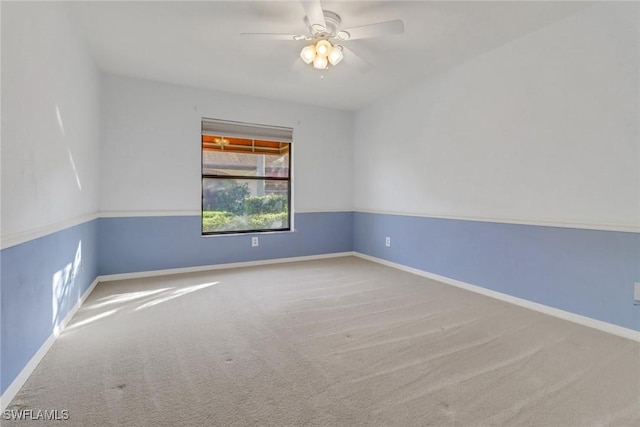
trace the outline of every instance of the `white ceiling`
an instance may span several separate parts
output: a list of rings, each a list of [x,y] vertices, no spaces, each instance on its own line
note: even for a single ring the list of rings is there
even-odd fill
[[[103,71],[148,79],[230,92],[346,109],[358,109],[390,93],[538,29],[588,6],[585,2],[534,2],[382,1],[322,1],[323,9],[339,13],[345,28],[396,19],[404,20],[406,33],[382,38],[350,41],[343,43],[375,67],[365,75],[343,63],[324,73],[309,67],[297,72],[289,70],[306,42],[257,40],[239,36],[244,32],[306,33],[303,8],[298,1],[172,1],[108,2],[78,2],[73,5],[93,57]]]

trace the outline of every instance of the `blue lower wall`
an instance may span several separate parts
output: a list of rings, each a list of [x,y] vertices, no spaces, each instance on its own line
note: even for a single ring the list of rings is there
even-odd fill
[[[295,216],[296,232],[259,234],[260,246],[251,248],[251,234],[208,237],[200,237],[200,216],[179,216],[102,218],[79,225],[2,250],[0,256],[1,300],[0,347],[1,367],[0,386],[3,393],[51,334],[98,275],[102,275],[220,264],[352,251],[353,214],[349,212],[329,212],[325,213],[302,213]]]
[[[64,318],[97,276],[97,219],[55,233],[4,249],[0,252],[0,284],[1,288],[0,311],[0,349],[1,365],[0,386],[3,393]]]
[[[640,330],[640,307],[633,304],[633,283],[640,280],[640,234],[632,233],[470,221],[355,212],[354,217],[354,250],[358,252],[546,305],[635,330]],[[391,237],[392,247],[385,247],[385,236]]]
[[[352,251],[353,212],[319,212],[317,213],[300,213],[295,215],[295,232],[247,234],[243,235],[224,235],[201,237],[200,216],[169,216],[101,218],[99,222],[99,275],[147,271],[293,257]],[[259,236],[259,247],[251,247],[251,236]]]
[[[640,306],[633,306],[633,281],[640,281],[640,233],[630,233],[441,219],[410,216],[344,212],[296,214],[295,232],[259,234],[260,247],[250,247],[251,235],[200,237],[200,216],[174,216],[101,218],[2,250],[0,256],[1,292],[0,309],[1,389],[3,393],[98,275],[126,273],[355,251],[628,328],[640,331]],[[393,240],[390,248],[385,247],[384,240],[387,235]]]

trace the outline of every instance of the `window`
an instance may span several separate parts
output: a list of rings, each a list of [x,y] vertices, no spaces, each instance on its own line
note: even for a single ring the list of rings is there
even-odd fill
[[[292,129],[207,119],[202,120],[202,235],[255,232],[286,231],[291,230],[291,155]]]

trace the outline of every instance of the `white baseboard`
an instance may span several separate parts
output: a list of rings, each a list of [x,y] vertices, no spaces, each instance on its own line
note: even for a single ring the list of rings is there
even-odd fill
[[[609,323],[559,309],[488,289],[461,281],[414,268],[357,252],[353,254],[360,258],[374,262],[397,269],[424,277],[490,297],[559,318],[635,341],[640,342],[640,332]]]
[[[273,264],[322,259],[351,256],[355,255],[354,251],[326,254],[255,261],[203,266],[140,272],[99,276],[95,279],[58,326],[41,346],[10,385],[0,397],[0,411],[4,411],[44,357],[55,341],[96,286],[100,282],[121,280],[184,273],[255,266]]]
[[[103,276],[98,276],[84,293],[65,317],[58,327],[40,347],[18,375],[0,397],[0,411],[4,411],[42,360],[58,337],[96,286],[100,282],[166,275],[170,274],[187,273],[202,271],[215,270],[271,264],[278,264],[287,262],[306,261],[321,259],[353,256],[355,252],[337,252],[335,253],[287,258],[280,258],[256,261],[240,262],[196,267],[176,268],[164,270],[146,271],[136,273],[114,274]]]
[[[116,281],[131,279],[151,277],[166,275],[207,271],[214,270],[256,266],[274,264],[313,260],[352,256],[356,254],[350,251],[344,252],[305,256],[262,260],[254,261],[230,263],[192,267],[178,268],[148,271],[128,273],[105,275],[98,277],[99,282]]]
[[[119,274],[99,276],[95,279],[59,325],[58,330],[53,332],[34,355],[11,384],[0,397],[0,411],[4,411],[24,384],[77,311],[99,282],[158,276],[163,275],[245,267],[342,257],[354,256],[454,286],[533,310],[582,325],[629,339],[640,342],[640,332],[537,303],[533,302],[439,275],[367,255],[357,252],[345,252],[306,256],[224,264]]]
[[[5,391],[0,397],[0,411],[4,411],[9,404],[13,399],[21,388],[26,382],[35,369],[42,360],[57,338],[67,325],[84,302],[99,282],[97,277],[69,311],[62,321],[41,346]]]

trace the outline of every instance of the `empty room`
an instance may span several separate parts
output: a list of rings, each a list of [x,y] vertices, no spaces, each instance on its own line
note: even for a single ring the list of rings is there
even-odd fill
[[[0,425],[4,426],[52,425],[85,426],[640,426],[640,3],[561,1],[53,1],[1,1]]]

